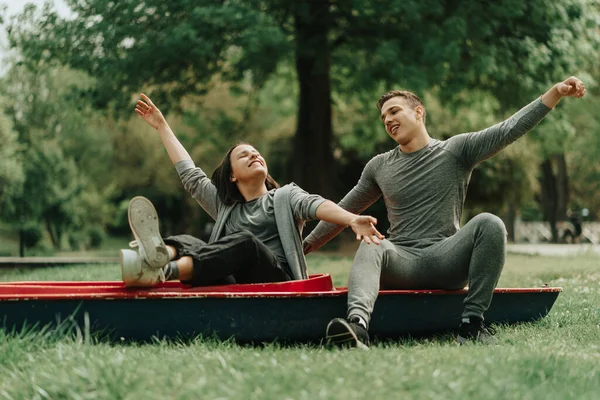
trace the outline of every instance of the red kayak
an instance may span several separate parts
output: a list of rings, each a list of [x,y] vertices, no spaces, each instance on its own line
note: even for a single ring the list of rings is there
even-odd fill
[[[0,313],[5,330],[19,330],[27,326],[55,326],[63,321],[70,321],[95,333],[117,339],[146,340],[155,337],[187,338],[201,335],[225,339],[232,338],[241,342],[271,341],[275,340],[301,342],[318,341],[323,337],[326,325],[332,318],[345,316],[347,296],[347,288],[334,288],[329,274],[312,275],[308,280],[262,284],[243,284],[207,287],[190,287],[177,282],[167,282],[149,289],[125,288],[122,282],[18,282],[0,283]],[[376,304],[370,328],[371,335],[381,338],[391,338],[407,335],[422,335],[456,329],[460,322],[460,315],[466,290],[447,291],[439,290],[382,290]],[[534,321],[547,315],[562,289],[551,287],[496,289],[491,306],[484,317],[488,323],[513,323]]]

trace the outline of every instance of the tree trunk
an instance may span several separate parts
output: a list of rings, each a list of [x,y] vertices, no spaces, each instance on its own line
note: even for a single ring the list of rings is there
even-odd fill
[[[568,200],[568,179],[566,165],[566,161],[563,153],[546,158],[541,165],[542,174],[541,181],[541,194],[540,201],[545,219],[550,225],[552,236],[552,242],[558,243],[559,237],[557,226],[557,222],[566,218],[566,211]]]
[[[505,214],[504,221],[507,231],[507,238],[509,242],[515,242],[515,221],[517,213],[517,209],[513,204],[509,204],[507,210]]]
[[[52,224],[50,220],[47,217],[46,219],[46,225],[47,231],[50,237],[52,244],[54,248],[58,248],[57,245],[57,241],[56,236],[52,228]]]
[[[541,181],[541,191],[540,202],[542,207],[544,218],[550,225],[552,236],[552,242],[558,242],[558,235],[556,227],[556,215],[555,211],[556,207],[556,179],[553,171],[551,159],[545,159],[541,165],[542,174]]]
[[[56,238],[55,249],[60,250],[62,241],[63,229],[63,224],[60,222],[59,221],[56,225],[55,229],[56,233]]]
[[[330,28],[329,2],[298,2],[295,6],[294,14],[296,29],[296,66],[299,83],[299,103],[297,128],[294,140],[291,175],[294,181],[306,190],[333,199],[335,194],[334,183],[334,161],[332,153],[331,92],[330,71],[331,56],[328,40],[328,32]]]
[[[19,256],[24,258],[25,254],[24,233],[22,225],[20,226],[19,231]]]
[[[569,197],[568,183],[568,179],[566,161],[564,153],[560,153],[552,157],[555,161],[556,169],[557,195],[557,206],[556,211],[558,220],[567,220],[567,208]]]

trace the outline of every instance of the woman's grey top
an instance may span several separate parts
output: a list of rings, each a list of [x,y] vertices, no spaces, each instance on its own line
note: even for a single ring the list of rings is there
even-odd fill
[[[260,239],[263,234],[269,241],[263,241],[279,258],[282,250],[288,268],[287,273],[294,279],[304,279],[308,277],[306,262],[302,250],[301,232],[305,221],[316,219],[316,210],[326,200],[320,196],[309,194],[293,183],[270,191],[261,198],[252,200],[250,206],[245,206],[248,202],[229,205],[224,204],[218,196],[216,188],[201,168],[195,166],[194,162],[190,160],[182,160],[175,164],[176,169],[185,188],[193,197],[216,222],[214,227],[209,242],[213,242],[221,237],[234,232],[235,228],[247,229]],[[269,232],[262,232],[265,226],[270,224]],[[273,237],[274,229],[277,233],[277,237]]]

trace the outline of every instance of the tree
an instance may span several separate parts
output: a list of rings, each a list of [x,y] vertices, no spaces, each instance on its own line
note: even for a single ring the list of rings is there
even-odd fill
[[[570,186],[569,208],[574,211],[579,211],[583,208],[587,208],[590,212],[590,218],[597,219],[600,214],[600,165],[598,161],[600,157],[600,118],[598,111],[600,104],[600,87],[597,85],[590,88],[588,95],[580,104],[566,103],[564,112],[572,116],[571,123],[572,129],[565,146],[565,156]],[[597,67],[593,72],[596,79],[600,79],[600,71]]]
[[[19,196],[23,188],[24,177],[22,161],[19,149],[18,137],[12,126],[8,117],[0,112],[0,143],[3,143],[0,147],[0,211],[0,215],[8,215],[14,212],[15,205],[10,200]]]
[[[569,203],[571,210],[580,210],[584,208],[590,209],[590,218],[598,220],[600,216],[600,163],[597,162],[600,157],[600,121],[597,114],[598,106],[598,96],[588,104],[594,108],[590,107],[585,111],[589,116],[590,120],[576,125],[576,137],[570,145],[570,151],[567,155],[567,164],[569,172],[569,181],[572,195]]]
[[[579,153],[579,163],[584,167],[579,170],[591,171],[589,169],[596,163],[590,159],[590,151],[581,148],[577,149],[576,143],[581,145],[583,139],[587,139],[587,143],[593,149],[598,149],[594,144],[594,140],[590,140],[590,122],[594,122],[595,116],[588,112],[589,121],[585,122],[580,119],[592,94],[574,104],[568,101],[559,104],[558,111],[549,115],[544,122],[531,135],[537,143],[541,160],[539,168],[539,182],[540,190],[537,196],[545,221],[549,223],[552,236],[552,241],[556,243],[560,240],[557,223],[567,219],[568,206],[572,199],[571,190],[572,185],[569,173],[570,168],[567,162],[569,153],[574,151]],[[592,77],[586,77],[587,87],[593,88],[595,83]],[[599,125],[595,124],[591,131],[597,129]]]
[[[77,97],[78,90],[90,80],[83,74],[64,69],[44,68],[33,72],[20,65],[13,65],[2,80],[5,113],[12,121],[18,143],[18,156],[22,161],[23,181],[21,190],[13,192],[6,202],[12,206],[3,210],[3,219],[19,227],[36,225],[46,230],[55,248],[60,248],[65,233],[76,232],[81,236],[89,226],[105,226],[113,211],[106,199],[111,196],[110,185],[103,184],[111,179],[106,173],[110,164],[105,161],[110,157],[111,145],[90,108]],[[87,240],[80,236],[79,241]]]
[[[10,43],[21,51],[27,64],[34,68],[38,62],[56,61],[87,72],[98,80],[91,94],[97,106],[122,108],[131,101],[131,94],[145,87],[157,92],[157,103],[176,106],[184,94],[204,94],[216,78],[237,83],[249,75],[255,87],[261,87],[282,61],[295,65],[298,88],[298,115],[292,157],[294,180],[309,190],[331,196],[335,173],[332,143],[332,93],[350,97],[395,84],[418,91],[438,87],[443,98],[452,99],[465,89],[476,88],[494,94],[506,108],[524,104],[552,82],[571,72],[576,64],[573,53],[590,55],[597,44],[586,41],[598,15],[593,0],[567,0],[562,2],[503,0],[490,3],[467,0],[344,1],[231,0],[224,2],[189,0],[172,1],[148,0],[142,3],[132,0],[66,0],[78,18],[61,20],[49,5],[38,15],[32,5],[10,25]]]

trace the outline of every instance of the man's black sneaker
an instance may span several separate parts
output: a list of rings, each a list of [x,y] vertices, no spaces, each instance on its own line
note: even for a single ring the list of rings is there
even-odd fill
[[[497,338],[494,336],[496,332],[494,328],[490,326],[486,326],[481,319],[474,317],[469,318],[470,322],[462,322],[459,328],[459,332],[456,341],[461,345],[470,342],[476,342],[484,344],[493,344],[497,342]]]
[[[369,341],[369,336],[367,331],[363,326],[358,323],[358,320],[352,319],[350,321],[340,318],[335,318],[329,322],[327,327],[326,336],[328,343],[330,343],[340,347],[355,347],[363,349],[368,349]]]

